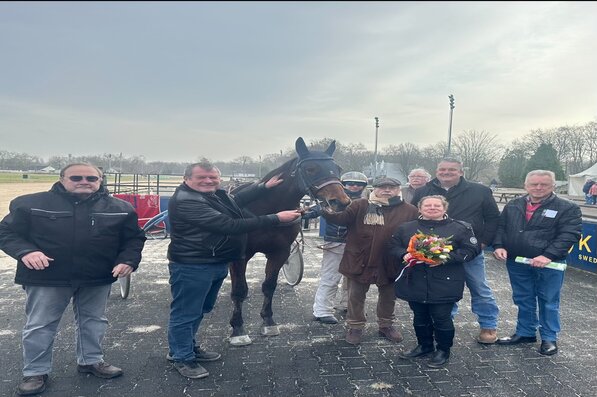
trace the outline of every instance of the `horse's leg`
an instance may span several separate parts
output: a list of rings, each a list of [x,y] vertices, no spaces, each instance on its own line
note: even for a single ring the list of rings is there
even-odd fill
[[[243,303],[247,296],[248,292],[248,288],[246,278],[246,273],[247,261],[239,260],[241,261],[232,262],[230,266],[231,284],[231,297],[234,306],[233,313],[230,320],[230,324],[232,327],[232,333],[228,343],[234,346],[241,346],[248,345],[252,343],[251,339],[245,331],[243,325],[242,309]]]
[[[272,303],[273,295],[277,286],[277,282],[280,270],[289,255],[289,247],[287,252],[279,251],[267,255],[266,274],[265,280],[262,284],[262,291],[264,295],[264,299],[262,308],[260,314],[263,320],[263,324],[261,332],[263,336],[276,336],[280,333],[277,325],[273,319]]]

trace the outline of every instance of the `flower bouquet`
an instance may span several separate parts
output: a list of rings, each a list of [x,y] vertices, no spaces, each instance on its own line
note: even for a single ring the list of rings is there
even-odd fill
[[[450,240],[452,236],[445,238],[440,237],[434,234],[425,234],[417,230],[417,233],[411,237],[407,249],[407,253],[404,258],[404,262],[406,265],[402,270],[396,281],[401,277],[406,269],[417,264],[427,264],[431,267],[440,265],[446,262],[449,258],[449,254],[453,249]]]

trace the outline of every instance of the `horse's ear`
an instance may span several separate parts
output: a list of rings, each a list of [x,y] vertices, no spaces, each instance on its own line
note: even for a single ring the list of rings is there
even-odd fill
[[[295,147],[295,148],[299,158],[303,158],[309,155],[309,151],[302,137],[300,137],[296,140]]]
[[[333,154],[336,148],[335,140],[333,140],[330,145],[325,151],[325,153],[329,155],[331,157]]]

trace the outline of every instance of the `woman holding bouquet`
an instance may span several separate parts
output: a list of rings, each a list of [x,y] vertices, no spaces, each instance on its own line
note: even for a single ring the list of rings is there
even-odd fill
[[[395,285],[396,296],[408,302],[414,316],[413,323],[418,343],[411,351],[399,353],[402,358],[422,357],[434,353],[427,365],[432,368],[440,368],[448,362],[455,332],[451,314],[454,303],[462,299],[464,286],[464,270],[463,263],[477,256],[480,252],[472,228],[468,223],[449,218],[446,214],[448,203],[442,195],[424,196],[418,203],[420,215],[418,220],[402,224],[395,232],[390,243],[390,253],[395,257],[405,262],[400,266],[402,271]]]

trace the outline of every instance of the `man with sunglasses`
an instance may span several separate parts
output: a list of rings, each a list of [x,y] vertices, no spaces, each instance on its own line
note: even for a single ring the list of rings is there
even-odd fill
[[[49,191],[21,196],[11,201],[9,214],[0,222],[0,248],[18,261],[15,282],[23,286],[26,293],[26,323],[23,330],[23,379],[16,390],[19,395],[39,394],[45,390],[52,363],[52,349],[60,320],[71,299],[75,316],[77,370],[81,373],[89,373],[101,378],[113,378],[124,374],[121,369],[104,362],[101,344],[108,325],[105,310],[112,283],[119,277],[126,277],[138,267],[145,239],[144,232],[139,228],[136,212],[130,204],[110,196],[102,184],[102,172],[96,167],[87,163],[73,163],[61,169],[60,179]]]
[[[339,271],[339,267],[346,244],[347,227],[323,221],[321,227],[325,227],[324,242],[322,246],[323,254],[318,288],[315,295],[313,307],[313,320],[326,324],[337,324],[338,320],[334,315],[334,301],[342,275]],[[352,200],[367,197],[366,190],[368,179],[364,173],[352,171],[343,174],[340,178],[346,193]],[[347,306],[348,295],[346,282],[342,282],[339,310],[344,311]],[[302,215],[304,219],[311,219],[321,216],[322,206],[318,206]]]

